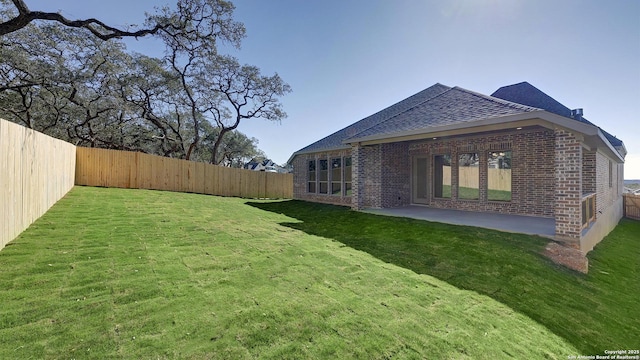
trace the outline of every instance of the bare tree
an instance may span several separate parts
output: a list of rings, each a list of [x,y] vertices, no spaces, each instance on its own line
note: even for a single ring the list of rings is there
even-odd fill
[[[213,163],[236,163],[239,155],[235,131],[242,120],[256,118],[278,121],[287,117],[278,98],[290,92],[290,87],[277,74],[264,77],[256,66],[242,65],[235,58],[218,54],[217,45],[219,41],[238,47],[245,34],[244,25],[233,20],[234,5],[224,0],[178,0],[175,8],[161,8],[153,15],[147,15],[146,27],[153,28],[153,24],[169,24],[152,33],[164,42],[166,49],[162,59],[127,53],[124,45],[118,40],[105,41],[119,36],[85,36],[84,30],[61,21],[45,23],[30,20],[23,25],[24,31],[11,31],[0,39],[0,113],[11,120],[53,136],[87,146],[143,151],[173,157],[209,161]],[[31,13],[23,1],[0,0],[0,19],[16,19]],[[5,6],[11,3],[18,9],[17,17]],[[95,22],[89,22],[93,29],[104,35],[103,29],[95,28]]]
[[[175,9],[165,7],[157,9],[155,14],[147,14],[144,28],[131,30],[114,27],[94,18],[84,19],[69,19],[57,12],[32,11],[23,0],[0,0],[0,16],[0,37],[17,31],[36,21],[45,21],[56,22],[67,27],[86,30],[99,39],[106,40],[127,37],[142,37],[150,35],[159,35],[165,38],[170,38],[175,42],[187,46],[192,43],[201,43],[203,39],[212,40],[215,36],[220,34],[230,40],[237,43],[244,37],[244,28],[241,23],[234,22],[231,17],[219,16],[225,14],[229,15],[234,11],[233,3],[222,0],[178,0]],[[13,4],[13,8],[6,8],[9,4]]]
[[[247,65],[242,65],[232,56],[217,56],[206,63],[207,78],[213,91],[217,94],[221,101],[211,113],[214,122],[219,129],[220,133],[218,138],[213,145],[211,163],[218,164],[221,159],[217,158],[218,150],[225,134],[237,128],[243,119],[261,118],[272,121],[278,121],[287,117],[278,98],[285,95],[291,91],[290,86],[282,80],[278,74],[267,76],[261,75],[258,67]]]
[[[29,24],[37,20],[50,21],[57,22],[68,27],[81,28],[88,30],[95,36],[103,40],[108,40],[113,38],[132,37],[141,37],[152,34],[156,34],[160,30],[169,28],[173,24],[165,23],[157,23],[151,27],[132,31],[119,29],[108,25],[99,20],[93,18],[78,20],[71,20],[58,13],[38,11],[32,11],[23,0],[11,0],[17,14],[4,22],[0,23],[0,35],[5,35],[19,30],[24,28]]]

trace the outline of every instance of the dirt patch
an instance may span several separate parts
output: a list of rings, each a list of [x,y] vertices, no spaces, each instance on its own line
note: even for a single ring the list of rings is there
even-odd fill
[[[564,246],[555,242],[550,242],[545,248],[544,255],[551,259],[553,262],[583,273],[588,273],[588,259],[584,256],[580,250],[573,248]]]

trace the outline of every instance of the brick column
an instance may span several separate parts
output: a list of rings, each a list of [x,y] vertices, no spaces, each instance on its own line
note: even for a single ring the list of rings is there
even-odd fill
[[[351,208],[354,210],[362,210],[364,206],[364,152],[362,146],[359,144],[354,144],[351,151],[352,157],[352,193],[351,197],[352,201]]]
[[[579,139],[571,132],[561,129],[555,129],[554,133],[555,137],[555,199],[554,212],[556,225],[555,226],[555,232],[557,240],[564,240],[569,242],[573,246],[579,247],[579,243],[581,235],[581,211],[582,189],[582,147]]]

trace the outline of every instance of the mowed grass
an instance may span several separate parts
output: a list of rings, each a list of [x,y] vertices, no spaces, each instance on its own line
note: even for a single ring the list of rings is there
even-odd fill
[[[0,359],[79,358],[203,359],[210,358],[506,358],[559,358],[607,349],[638,348],[638,235],[640,224],[626,220],[615,234],[593,252],[591,273],[585,277],[555,266],[537,254],[544,242],[539,238],[352,212],[345,208],[294,201],[250,202],[241,199],[152,191],[77,187],[0,253]]]
[[[487,197],[489,201],[511,201],[511,191],[487,189]],[[458,187],[458,199],[466,199],[475,200],[479,199],[479,188],[462,187]],[[451,198],[451,185],[443,185],[442,194],[442,198]]]
[[[549,240],[540,237],[402,218],[385,217],[350,211],[342,207],[294,201],[253,205],[257,207],[295,217],[298,221],[283,225],[311,234],[336,240],[354,249],[366,252],[381,260],[418,273],[430,275],[460,289],[470,290],[490,297],[529,317],[575,346],[582,355],[604,354],[605,350],[620,349],[640,349],[640,221],[625,219],[589,254],[589,273],[585,275],[554,264],[541,254]]]

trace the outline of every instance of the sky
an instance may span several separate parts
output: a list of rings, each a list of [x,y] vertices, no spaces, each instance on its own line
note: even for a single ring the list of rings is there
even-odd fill
[[[247,33],[240,50],[222,47],[221,52],[232,53],[242,63],[258,66],[266,76],[278,73],[294,90],[281,99],[287,118],[279,122],[253,119],[242,122],[238,130],[259,140],[258,146],[276,163],[284,164],[294,152],[332,133],[437,83],[463,88],[489,95],[502,86],[527,81],[571,109],[582,108],[587,119],[624,141],[628,153],[625,165],[625,179],[640,179],[640,111],[634,108],[640,105],[640,0],[272,0],[235,0],[235,19],[244,23]],[[123,1],[69,0],[24,0],[32,10],[57,11],[70,18],[95,17],[108,23],[123,26],[142,23],[145,11],[152,11],[155,6],[174,5],[174,1],[154,0]],[[157,42],[147,39],[127,40],[129,49],[153,56],[161,56],[163,48]]]

